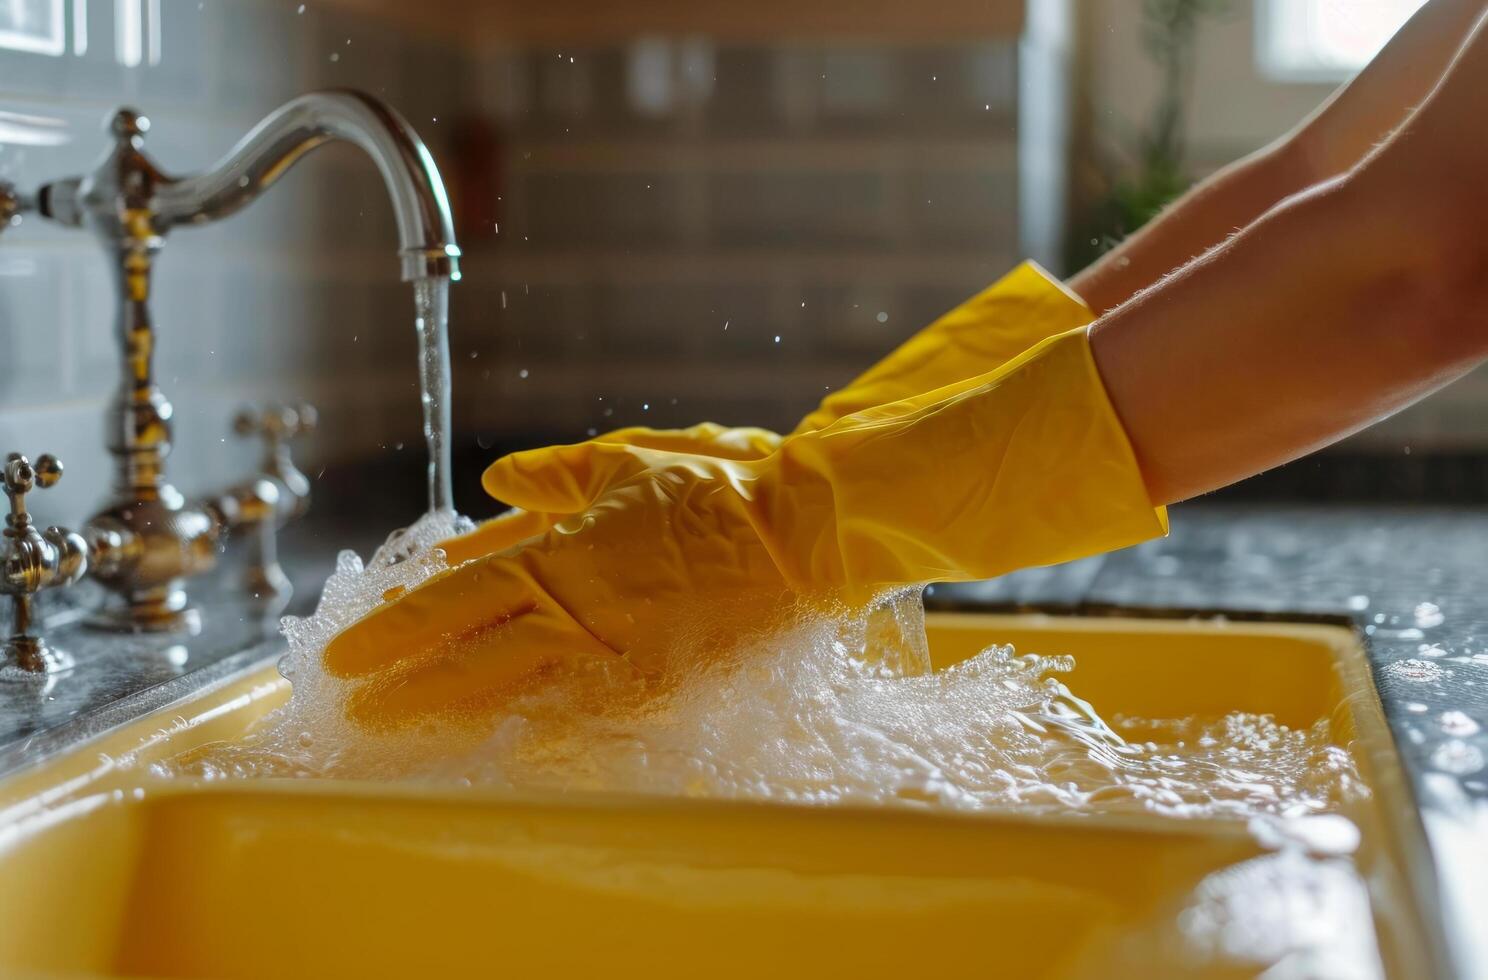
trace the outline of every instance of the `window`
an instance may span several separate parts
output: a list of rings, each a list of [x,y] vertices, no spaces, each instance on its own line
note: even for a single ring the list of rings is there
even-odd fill
[[[55,56],[63,54],[65,50],[63,11],[63,0],[0,0],[0,48]]]
[[[1257,58],[1261,72],[1273,78],[1301,81],[1336,81],[1345,79],[1367,64],[1397,30],[1423,4],[1425,0],[1257,0]]]

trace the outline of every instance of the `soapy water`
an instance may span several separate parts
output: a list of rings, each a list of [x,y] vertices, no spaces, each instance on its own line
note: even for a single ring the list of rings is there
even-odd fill
[[[1072,658],[991,647],[961,664],[932,672],[918,590],[886,596],[872,613],[846,616],[802,615],[791,627],[721,656],[690,658],[701,665],[661,684],[599,669],[557,677],[514,697],[488,727],[476,729],[434,720],[416,730],[389,734],[363,732],[345,719],[343,707],[354,683],[325,675],[318,662],[326,641],[400,588],[412,588],[445,566],[434,544],[469,525],[446,511],[429,515],[389,540],[367,564],[344,551],[313,616],[284,620],[290,650],[280,668],[293,684],[290,701],[247,739],[171,764],[169,768],[211,778],[260,775],[423,780],[492,787],[759,799],[798,803],[867,803],[1028,812],[1144,812],[1177,817],[1287,818],[1329,813],[1367,793],[1346,750],[1329,743],[1326,719],[1299,731],[1251,713],[1206,719],[1105,721],[1059,679],[1074,667]]]

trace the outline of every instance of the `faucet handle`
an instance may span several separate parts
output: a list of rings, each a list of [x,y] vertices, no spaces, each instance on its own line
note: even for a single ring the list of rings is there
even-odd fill
[[[0,231],[13,224],[17,223],[22,212],[26,211],[31,209],[32,202],[18,191],[12,184],[0,180]]]
[[[290,452],[290,440],[314,429],[319,418],[313,405],[302,402],[293,404],[272,404],[257,410],[244,407],[234,418],[234,430],[241,437],[259,436],[263,441],[265,452],[260,474],[228,493],[240,501],[237,511],[243,516],[238,523],[252,531],[244,580],[248,594],[265,604],[282,609],[292,595],[292,584],[277,561],[277,529],[291,519],[301,516],[309,509],[311,487],[310,480],[295,464]],[[251,506],[241,506],[245,499]]]
[[[11,505],[0,545],[0,593],[11,597],[13,613],[11,634],[3,646],[4,659],[31,674],[57,671],[72,666],[69,656],[48,646],[43,638],[34,634],[33,595],[43,589],[64,587],[77,581],[87,569],[87,546],[80,535],[54,525],[38,533],[26,505],[26,496],[38,488],[49,488],[59,481],[64,470],[60,461],[50,454],[41,455],[33,465],[24,455],[10,453],[3,469],[3,487]]]
[[[276,480],[288,490],[287,499],[281,499],[281,521],[301,516],[309,509],[311,481],[295,464],[290,451],[290,442],[296,437],[313,431],[318,423],[318,414],[314,406],[306,402],[291,404],[271,404],[257,410],[250,408],[241,409],[234,418],[234,431],[241,437],[260,436],[263,442],[265,453],[261,468],[262,474]]]
[[[26,456],[13,452],[8,454],[3,473],[4,490],[9,500],[11,512],[7,520],[8,526],[14,528],[30,527],[31,521],[26,506],[26,496],[38,487],[43,489],[50,488],[60,480],[63,470],[60,460],[50,454],[39,455],[34,465]]]

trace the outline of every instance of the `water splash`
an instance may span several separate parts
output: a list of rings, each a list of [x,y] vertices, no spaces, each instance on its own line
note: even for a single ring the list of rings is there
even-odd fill
[[[451,377],[448,337],[448,299],[449,279],[444,277],[426,277],[414,281],[415,325],[418,338],[421,400],[424,433],[429,454],[428,475],[430,511],[453,512],[451,454],[448,437],[450,431]]]

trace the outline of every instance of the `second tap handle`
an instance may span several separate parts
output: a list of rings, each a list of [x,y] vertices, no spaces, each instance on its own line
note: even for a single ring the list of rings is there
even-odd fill
[[[247,408],[240,410],[234,420],[234,431],[241,437],[260,436],[265,450],[261,474],[275,480],[287,490],[280,503],[281,521],[301,516],[309,509],[311,489],[310,479],[295,465],[290,449],[290,441],[300,435],[313,431],[318,423],[318,414],[313,405],[304,402],[291,405],[270,405],[258,410]]]

